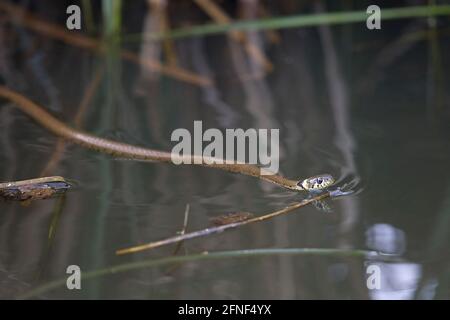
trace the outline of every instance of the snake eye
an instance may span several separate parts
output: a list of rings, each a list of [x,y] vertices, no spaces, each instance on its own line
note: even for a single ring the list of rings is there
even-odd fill
[[[322,184],[323,180],[322,179],[318,179],[317,183],[318,181],[318,184]]]

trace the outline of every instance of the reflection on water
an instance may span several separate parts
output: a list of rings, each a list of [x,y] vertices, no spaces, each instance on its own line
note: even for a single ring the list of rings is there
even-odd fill
[[[337,177],[337,185],[355,190],[353,194],[326,201],[332,211],[326,214],[311,206],[267,222],[184,243],[178,255],[226,250],[264,248],[328,248],[376,250],[397,257],[391,261],[332,256],[280,256],[195,262],[167,267],[141,269],[86,281],[79,293],[60,288],[39,296],[55,298],[204,298],[437,299],[449,298],[450,250],[450,138],[450,106],[436,107],[438,99],[431,99],[434,86],[442,86],[448,102],[449,82],[436,84],[427,33],[422,24],[399,21],[385,24],[376,35],[358,25],[285,30],[276,33],[280,43],[271,43],[266,33],[250,33],[246,36],[251,45],[266,54],[275,69],[271,73],[232,37],[222,36],[180,40],[171,44],[171,66],[187,69],[214,80],[213,84],[201,87],[148,71],[111,56],[102,73],[103,60],[80,49],[54,44],[53,40],[42,37],[43,47],[29,47],[28,43],[35,35],[17,25],[14,30],[23,41],[18,43],[5,36],[5,26],[0,24],[1,54],[0,77],[6,84],[56,112],[58,117],[70,123],[80,104],[89,102],[78,124],[89,132],[121,139],[131,143],[170,150],[170,133],[177,128],[193,129],[193,120],[202,120],[205,128],[280,128],[281,173],[291,178],[302,178],[326,172]],[[207,227],[210,219],[226,213],[246,211],[261,215],[284,207],[304,197],[255,179],[210,169],[115,159],[68,144],[50,173],[78,181],[77,186],[69,193],[61,211],[56,200],[37,201],[26,208],[16,203],[0,203],[0,297],[12,298],[38,285],[65,276],[67,265],[76,264],[86,271],[124,263],[173,255],[174,246],[125,257],[115,257],[114,250],[171,236],[183,229],[185,204],[191,204],[186,230],[193,231]],[[47,167],[58,140],[2,100],[0,106],[0,180],[16,180],[34,177]],[[380,267],[380,289],[369,290],[367,268],[370,264]],[[149,45],[140,54],[156,59],[165,49]],[[436,44],[443,54],[450,49],[447,35],[441,35]],[[16,63],[15,50],[37,50]],[[440,70],[450,70],[448,55],[442,54]],[[146,26],[151,28],[157,20],[147,15]],[[251,17],[253,9],[249,8],[243,13]]]
[[[381,274],[385,275],[381,279],[380,289],[370,291],[372,299],[379,299],[388,300],[397,299],[413,299],[416,291],[417,285],[421,276],[421,267],[419,264],[411,263],[402,263],[390,264],[381,263],[377,264],[380,268]],[[428,288],[428,294],[419,298],[426,299],[434,298],[435,292],[430,292]]]
[[[390,225],[384,224],[374,224],[367,229],[366,234],[366,244],[368,248],[385,253],[392,254],[402,255],[404,253],[406,246],[405,239],[405,235],[403,231],[396,228]]]

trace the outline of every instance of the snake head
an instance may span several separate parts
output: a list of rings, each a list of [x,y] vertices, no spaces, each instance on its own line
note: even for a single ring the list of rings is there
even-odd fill
[[[307,178],[302,181],[301,181],[296,185],[300,188],[307,191],[317,191],[322,190],[334,184],[335,180],[330,174],[321,174],[323,175],[319,175]]]

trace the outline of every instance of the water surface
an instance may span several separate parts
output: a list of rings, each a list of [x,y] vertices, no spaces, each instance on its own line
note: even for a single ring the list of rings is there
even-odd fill
[[[431,40],[425,36],[406,39],[405,35],[426,30],[424,26],[409,31],[416,21],[384,22],[382,30],[373,32],[358,24],[336,27],[281,31],[279,44],[266,45],[266,52],[275,70],[265,77],[258,77],[261,68],[248,59],[241,47],[221,36],[181,40],[176,43],[180,66],[213,78],[216,86],[203,88],[146,72],[110,54],[106,59],[22,30],[23,43],[9,44],[4,61],[8,66],[2,75],[8,85],[49,109],[61,119],[72,124],[82,97],[91,80],[106,61],[102,80],[84,116],[83,126],[86,131],[121,141],[167,150],[174,146],[169,137],[176,128],[192,129],[194,120],[202,120],[204,128],[280,128],[281,173],[294,179],[327,172],[338,178],[338,185],[351,184],[357,193],[327,202],[333,211],[325,213],[311,206],[267,222],[184,243],[179,255],[218,251],[260,248],[329,248],[374,250],[399,256],[397,263],[331,256],[268,256],[263,258],[225,259],[143,269],[83,281],[81,291],[70,291],[63,287],[41,294],[38,298],[273,299],[367,299],[449,299],[450,267],[450,116],[448,72],[450,68],[448,34],[441,35],[435,43],[440,53],[439,60],[433,59]],[[212,169],[130,161],[111,157],[68,144],[52,175],[62,175],[78,183],[67,195],[58,214],[58,199],[35,202],[26,207],[16,203],[0,203],[0,297],[12,298],[37,286],[65,276],[66,266],[74,264],[87,271],[130,262],[173,255],[174,246],[117,258],[114,250],[171,236],[182,228],[186,204],[191,205],[187,232],[207,227],[211,217],[234,211],[247,211],[262,215],[300,200],[303,196],[252,178]],[[3,100],[0,107],[0,178],[5,181],[39,176],[54,152],[58,139],[37,125]],[[369,290],[366,285],[367,267],[372,264],[381,268],[381,290]],[[31,50],[31,57],[13,64],[14,50]],[[25,42],[36,38],[44,44],[34,51]]]

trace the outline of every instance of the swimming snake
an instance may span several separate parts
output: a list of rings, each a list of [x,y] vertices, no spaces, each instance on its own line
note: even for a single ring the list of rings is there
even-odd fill
[[[180,160],[184,163],[189,162],[196,165],[221,169],[227,171],[256,177],[291,190],[300,191],[315,191],[324,189],[336,182],[330,174],[324,174],[311,177],[301,180],[292,180],[271,172],[264,168],[254,165],[236,162],[232,163],[227,163],[222,159],[193,155],[180,155],[169,152],[146,148],[99,137],[71,127],[53,116],[42,107],[18,93],[0,85],[0,96],[11,101],[15,106],[30,117],[40,125],[48,130],[55,135],[92,150],[98,151],[116,157],[148,161],[171,162],[175,159]],[[0,188],[5,187],[8,183],[1,183]]]

